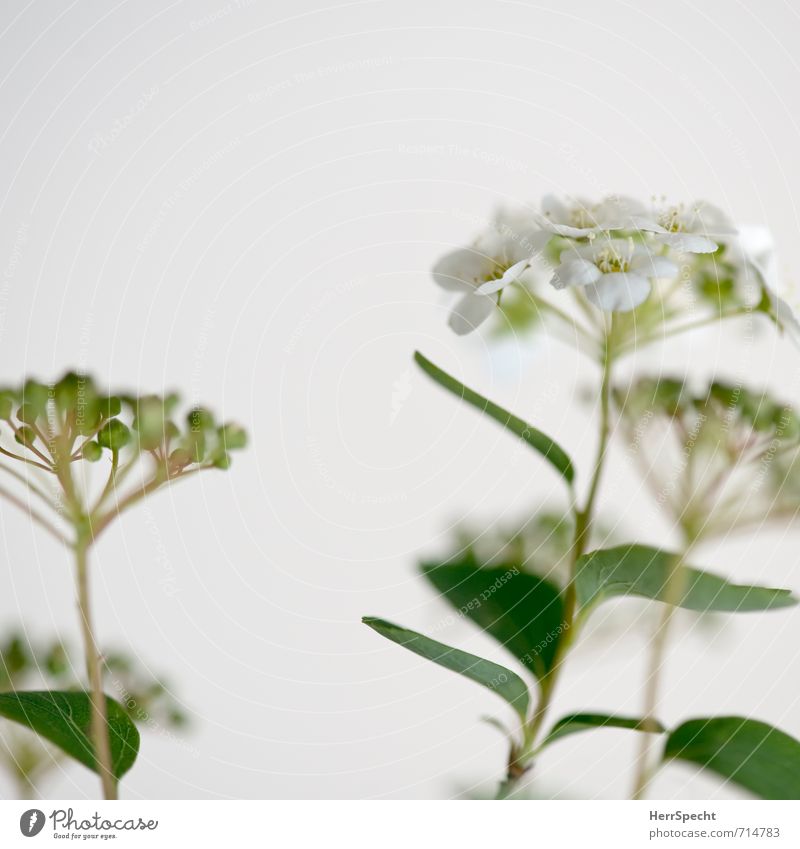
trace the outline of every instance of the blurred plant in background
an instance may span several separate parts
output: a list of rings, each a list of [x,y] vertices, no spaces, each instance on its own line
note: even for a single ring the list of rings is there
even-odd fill
[[[205,471],[229,469],[231,452],[245,448],[246,433],[238,424],[217,422],[211,411],[197,406],[181,412],[180,396],[100,391],[90,376],[69,372],[52,385],[29,379],[18,387],[0,389],[0,469],[18,489],[0,486],[0,497],[22,510],[31,520],[72,552],[87,682],[86,692],[56,690],[0,692],[0,716],[21,723],[99,774],[105,799],[116,799],[119,779],[133,766],[139,750],[139,733],[124,708],[103,691],[103,663],[94,629],[89,576],[89,553],[100,535],[127,510],[165,486]]]

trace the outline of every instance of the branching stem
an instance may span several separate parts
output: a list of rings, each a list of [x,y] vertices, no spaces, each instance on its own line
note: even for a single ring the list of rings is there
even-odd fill
[[[575,524],[569,556],[570,566],[570,576],[564,595],[563,622],[564,629],[557,643],[552,665],[548,672],[540,679],[540,697],[535,711],[522,730],[522,743],[518,751],[512,748],[506,779],[501,783],[497,798],[509,798],[531,766],[537,750],[537,742],[550,707],[556,686],[575,635],[577,599],[575,581],[578,561],[585,551],[589,541],[599,487],[606,458],[610,434],[612,372],[615,353],[614,324],[612,317],[611,327],[607,328],[602,365],[602,378],[600,392],[600,421],[597,453],[586,499],[582,508],[573,507]]]

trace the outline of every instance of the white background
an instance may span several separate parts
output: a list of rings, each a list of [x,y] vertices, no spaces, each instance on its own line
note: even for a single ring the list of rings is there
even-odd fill
[[[594,375],[569,349],[545,339],[495,347],[485,334],[459,340],[446,329],[448,303],[427,273],[438,254],[465,240],[498,200],[533,200],[546,191],[704,197],[726,207],[737,221],[772,227],[789,277],[798,271],[797,11],[788,3],[518,2],[416,0],[328,4],[297,2],[5,2],[0,32],[0,380],[17,381],[27,372],[49,379],[68,366],[87,368],[114,386],[177,387],[247,425],[253,442],[231,469],[161,494],[110,530],[95,552],[98,627],[104,644],[130,647],[153,672],[166,672],[194,725],[181,743],[147,732],[138,764],[123,783],[125,797],[437,797],[490,792],[506,757],[501,738],[477,717],[505,713],[496,697],[385,642],[358,622],[367,613],[423,629],[436,627],[446,609],[415,576],[415,558],[444,548],[452,522],[516,517],[561,491],[553,473],[499,429],[438,391],[409,365],[415,347],[556,436],[585,468],[594,446],[591,412],[577,397]],[[758,716],[800,736],[797,690],[800,615],[791,612],[747,616],[688,635],[674,648],[662,718],[669,723],[718,712]],[[3,503],[0,625],[23,619],[33,635],[78,637],[68,557]],[[601,618],[564,679],[556,710],[638,711],[647,627],[643,621],[622,636]],[[541,760],[537,793],[570,797],[621,797],[629,790],[634,742],[627,732],[604,731],[563,741]],[[789,384],[800,357],[764,324],[755,350],[742,346],[735,330],[688,337],[646,355],[654,368],[747,374],[753,383]],[[699,552],[703,564],[736,577],[798,588],[797,532],[780,529]],[[624,445],[602,492],[604,511],[623,537],[664,544],[669,533],[627,468]],[[674,766],[657,780],[656,796],[731,796],[735,791]],[[97,794],[95,777],[76,766],[61,771],[40,790],[61,798]],[[501,661],[502,653],[460,622],[439,636]],[[615,619],[643,611],[635,604],[608,609]],[[393,384],[411,386],[393,406]]]

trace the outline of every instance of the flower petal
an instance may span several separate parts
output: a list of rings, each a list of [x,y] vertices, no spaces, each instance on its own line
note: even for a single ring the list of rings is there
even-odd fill
[[[454,306],[449,319],[449,325],[454,332],[459,335],[465,335],[470,333],[486,320],[492,312],[496,303],[495,299],[481,295],[469,293],[461,297]]]
[[[477,292],[482,295],[486,295],[493,294],[503,289],[517,280],[520,276],[529,266],[529,262],[527,259],[516,263],[506,270],[501,278],[489,281],[478,287]]]
[[[494,267],[494,259],[470,248],[461,248],[446,254],[437,261],[433,268],[432,273],[434,281],[443,288],[450,291],[470,291],[487,279]]]
[[[796,347],[800,347],[800,321],[793,307],[766,284],[764,284],[764,291],[770,304],[771,316],[780,331],[788,337]]]
[[[556,223],[544,216],[538,214],[537,222],[541,228],[551,234],[554,234],[569,238],[584,238],[591,234],[599,232],[604,228],[597,226],[580,228],[568,225]]]
[[[561,262],[556,269],[550,282],[557,289],[562,289],[570,286],[575,287],[586,286],[598,280],[603,275],[594,263],[586,259],[573,257]]]
[[[670,259],[664,256],[657,256],[646,252],[634,256],[630,264],[630,270],[637,273],[650,278],[668,278],[676,276],[679,270],[678,266]]]
[[[702,235],[685,232],[677,232],[675,233],[656,233],[655,238],[658,241],[667,244],[676,250],[687,253],[713,253],[718,249],[718,245],[708,237]]]
[[[586,287],[585,292],[587,299],[602,310],[623,312],[632,310],[645,301],[651,292],[651,285],[648,279],[640,274],[619,272],[615,273],[603,274],[600,280]]]

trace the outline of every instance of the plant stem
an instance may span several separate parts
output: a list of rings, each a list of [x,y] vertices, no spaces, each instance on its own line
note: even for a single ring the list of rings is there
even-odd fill
[[[100,776],[105,800],[117,799],[117,783],[113,774],[109,733],[106,714],[106,701],[102,683],[101,658],[95,637],[91,612],[88,570],[88,550],[90,542],[84,535],[80,535],[75,545],[77,592],[87,672],[90,688],[91,718],[91,734],[97,767]]]
[[[509,798],[514,792],[520,780],[530,768],[537,750],[536,743],[550,707],[555,689],[567,654],[573,642],[577,602],[575,582],[578,559],[585,553],[590,536],[598,491],[607,453],[610,431],[611,390],[613,361],[615,352],[613,334],[614,326],[612,317],[611,328],[606,331],[602,368],[602,379],[600,393],[600,422],[598,447],[589,488],[583,508],[575,510],[575,526],[569,555],[570,563],[570,576],[564,595],[563,622],[564,629],[557,645],[551,668],[540,680],[540,697],[537,707],[530,720],[523,726],[523,741],[519,751],[513,750],[509,760],[507,776],[500,786],[497,799]]]
[[[664,606],[657,626],[650,642],[650,658],[646,682],[643,716],[644,723],[655,723],[663,677],[663,669],[666,659],[669,630],[679,601],[685,589],[686,561],[696,540],[686,537],[683,554],[677,556],[666,582],[661,600]],[[643,799],[658,767],[657,763],[651,763],[652,735],[642,733],[639,745],[632,799],[637,800]]]

